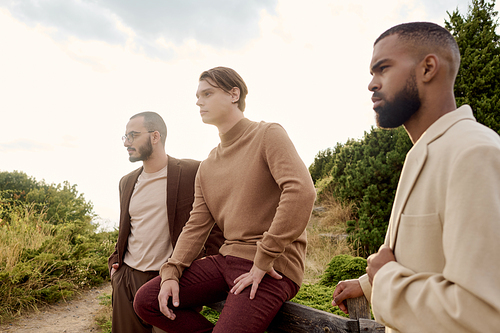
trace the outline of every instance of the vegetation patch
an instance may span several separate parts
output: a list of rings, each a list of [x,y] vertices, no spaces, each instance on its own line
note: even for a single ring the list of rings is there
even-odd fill
[[[0,251],[0,322],[12,319],[28,310],[36,309],[39,305],[52,303],[70,298],[77,290],[100,284],[108,278],[107,258],[112,253],[117,237],[117,231],[96,233],[97,226],[91,223],[93,216],[91,205],[78,194],[74,186],[47,185],[39,183],[22,173],[12,173],[1,172],[0,178]],[[40,205],[33,201],[32,190],[39,196],[43,189],[45,198],[39,200]],[[21,187],[16,189],[15,184]]]

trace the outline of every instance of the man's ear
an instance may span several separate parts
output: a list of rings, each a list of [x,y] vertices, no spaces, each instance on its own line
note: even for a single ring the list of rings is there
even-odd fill
[[[159,142],[160,142],[161,138],[160,132],[156,131],[150,134],[153,134],[151,135],[153,143],[155,144]]]
[[[439,59],[435,54],[429,54],[422,60],[421,65],[422,80],[425,84],[426,83],[430,82],[436,75],[438,72],[440,64]]]
[[[232,102],[235,103],[239,101],[240,95],[240,89],[237,87],[233,87],[229,92],[232,98]]]

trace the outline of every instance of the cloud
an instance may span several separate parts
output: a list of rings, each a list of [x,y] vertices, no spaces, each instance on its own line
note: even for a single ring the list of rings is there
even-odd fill
[[[7,152],[24,151],[31,152],[46,151],[53,150],[51,145],[39,143],[31,140],[20,139],[15,141],[7,143],[0,143],[0,152]]]
[[[27,0],[20,1],[10,0],[0,0],[0,6],[6,7],[15,18],[31,26],[40,25],[46,27],[56,28],[56,32],[51,33],[54,39],[60,41],[75,37],[81,40],[96,40],[115,45],[124,45],[132,40],[137,49],[151,57],[168,58],[172,57],[172,50],[165,49],[159,41],[178,45],[193,39],[200,43],[218,48],[237,49],[260,35],[259,22],[262,9],[274,14],[277,0],[215,0],[209,1],[187,0],[152,0],[148,2],[128,0]]]
[[[94,2],[75,0],[25,0],[21,1],[5,0],[0,0],[0,5],[7,8],[15,18],[31,26],[41,25],[45,27],[57,28],[57,32],[53,32],[52,35],[56,40],[64,40],[71,36],[84,40],[101,40],[113,44],[118,44],[126,42],[127,36],[117,28],[116,20],[117,19],[113,13]]]

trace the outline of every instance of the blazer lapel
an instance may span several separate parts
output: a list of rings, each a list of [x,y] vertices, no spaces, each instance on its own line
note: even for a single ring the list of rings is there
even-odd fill
[[[388,230],[386,237],[386,245],[388,239],[390,248],[394,250],[399,225],[402,213],[404,209],[409,196],[420,173],[426,161],[428,150],[428,145],[437,140],[452,126],[459,121],[466,120],[475,120],[471,109],[468,105],[464,105],[459,108],[442,116],[430,126],[414,146],[408,153],[400,178],[396,195],[391,213]]]
[[[123,192],[121,196],[121,200],[122,214],[125,214],[127,217],[126,221],[129,221],[129,207],[132,194],[135,187],[135,185],[140,174],[142,173],[143,167],[142,167],[138,169],[127,179],[125,186],[124,184]]]
[[[393,251],[395,246],[398,227],[402,212],[405,206],[409,196],[426,160],[427,154],[427,143],[421,142],[420,146],[418,142],[409,152],[405,161],[396,193],[391,215],[388,232],[389,232],[389,246]]]
[[[176,207],[178,191],[179,186],[181,169],[178,160],[172,157],[168,156],[167,181],[167,208],[168,220],[170,235],[173,235],[173,231],[176,214]]]

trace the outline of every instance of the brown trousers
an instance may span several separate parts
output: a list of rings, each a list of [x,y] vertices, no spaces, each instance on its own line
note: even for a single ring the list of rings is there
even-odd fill
[[[111,279],[112,289],[112,333],[163,333],[165,332],[146,323],[137,316],[133,308],[133,303],[136,292],[141,286],[159,274],[158,271],[154,271],[144,272],[136,270],[124,264],[113,274]]]

